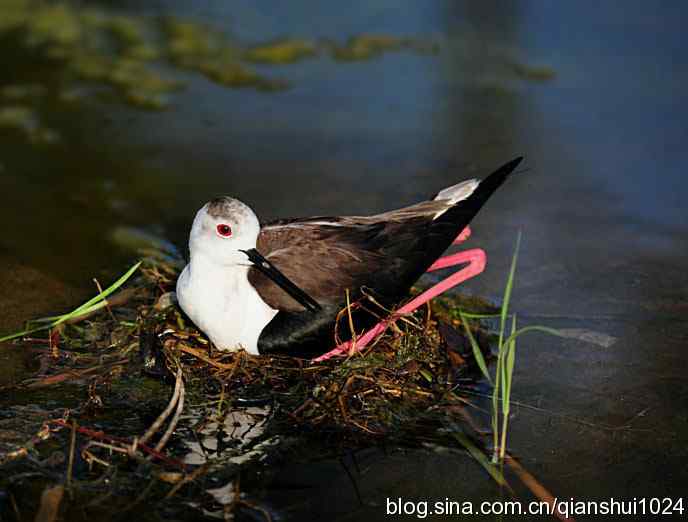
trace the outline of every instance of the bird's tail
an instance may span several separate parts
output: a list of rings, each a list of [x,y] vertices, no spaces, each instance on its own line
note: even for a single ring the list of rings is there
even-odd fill
[[[428,240],[426,244],[426,256],[424,265],[426,269],[450,246],[458,234],[468,225],[491,196],[504,182],[522,161],[523,157],[517,157],[499,168],[477,184],[470,193],[442,212],[434,218],[428,234]],[[459,184],[441,191],[437,197],[443,199],[443,195],[454,197],[461,192],[463,184]]]
[[[481,181],[470,180],[447,188],[439,192],[435,199],[456,199],[456,203],[436,218],[436,222],[453,225],[459,231],[467,226],[491,196],[504,182],[522,161],[524,157],[517,157],[499,168]]]

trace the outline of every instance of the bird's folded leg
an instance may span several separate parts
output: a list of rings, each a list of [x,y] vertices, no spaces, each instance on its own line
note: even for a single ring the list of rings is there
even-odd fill
[[[384,332],[391,323],[401,316],[411,313],[425,303],[461,283],[482,273],[485,267],[487,257],[485,252],[481,249],[473,249],[441,257],[428,268],[428,272],[459,265],[467,264],[468,265],[433,286],[416,297],[396,311],[389,317],[381,321],[359,337],[354,342],[348,341],[339,345],[332,350],[314,359],[313,362],[320,362],[335,356],[352,354],[361,350],[380,334]],[[464,241],[470,234],[470,230],[467,226],[456,239],[453,244],[457,244]]]

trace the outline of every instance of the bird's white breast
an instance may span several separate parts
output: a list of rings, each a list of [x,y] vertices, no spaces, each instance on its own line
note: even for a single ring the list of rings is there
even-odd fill
[[[248,267],[240,265],[219,267],[203,260],[194,258],[184,269],[177,282],[177,295],[180,306],[189,317],[209,338],[219,350],[233,351],[243,348],[250,353],[258,354],[258,338],[263,329],[278,312],[264,302],[248,280]]]

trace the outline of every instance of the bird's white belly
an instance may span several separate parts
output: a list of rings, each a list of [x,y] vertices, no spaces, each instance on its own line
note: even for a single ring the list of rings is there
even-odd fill
[[[253,354],[258,354],[258,338],[263,329],[278,312],[269,307],[260,297],[248,280],[246,270],[242,267],[229,271],[223,270],[221,274],[214,274],[212,270],[198,270],[187,265],[177,281],[177,295],[180,306],[189,317],[209,338],[219,350],[234,351],[242,348]]]

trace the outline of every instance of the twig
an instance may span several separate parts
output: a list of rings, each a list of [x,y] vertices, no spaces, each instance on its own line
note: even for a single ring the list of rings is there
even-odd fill
[[[138,441],[139,444],[146,444],[151,437],[158,431],[170,415],[177,404],[182,386],[182,373],[181,369],[178,369],[173,394],[167,406],[145,433]]]
[[[110,296],[107,300],[108,305],[112,307],[120,306],[129,301],[132,297],[136,295],[139,289],[135,288],[131,288],[122,290]],[[89,318],[98,313],[101,310],[93,310],[93,311],[76,316],[65,321],[63,324],[76,324]]]
[[[129,452],[127,448],[131,448],[131,442],[126,439],[107,435],[102,432],[79,426],[77,429],[78,432],[91,438],[112,443],[115,448],[114,444],[120,444],[124,454]],[[143,451],[151,455],[161,461],[174,466],[183,470],[187,469],[185,464],[175,459],[169,457],[156,451],[152,448],[144,444],[138,443],[137,447]],[[62,427],[69,427],[68,423],[61,419],[48,421],[51,424],[55,424]]]
[[[547,503],[557,511],[552,514],[562,521],[568,521],[575,522],[574,517],[568,517],[558,509],[555,497],[529,472],[513,457],[508,452],[505,456],[505,462],[517,475],[533,494],[541,500]]]
[[[184,485],[195,480],[200,476],[207,472],[210,466],[208,462],[196,468],[192,473],[186,475],[176,484],[172,488],[165,496],[164,499],[167,500],[174,496]]]
[[[157,481],[154,477],[149,483],[141,494],[131,503],[120,510],[120,513],[124,513],[130,510],[142,502],[146,498]]]
[[[262,507],[249,502],[245,500],[238,500],[237,504],[248,508],[258,512],[262,514],[267,522],[272,522],[272,518],[270,514],[266,509]]]
[[[18,522],[22,521],[21,513],[15,499],[14,495],[10,492],[9,495],[10,502],[12,506],[13,511],[16,517]]]
[[[48,334],[49,347],[50,355],[55,359],[59,358],[59,344],[60,334],[59,330],[60,326],[59,325],[49,330]]]
[[[343,455],[339,460],[341,465],[344,469],[351,483],[360,506],[364,506],[365,505],[363,501],[361,493],[357,482],[351,471],[344,461]]]
[[[93,469],[92,468],[92,463],[95,462],[107,468],[112,464],[104,460],[97,457],[92,453],[86,449],[83,449],[81,453],[82,457],[89,465],[89,470]]]
[[[71,489],[72,476],[74,460],[76,440],[77,424],[76,420],[72,419],[72,427],[70,441],[70,449],[69,453],[67,473],[66,482],[67,487]]]
[[[171,436],[178,423],[180,417],[183,411],[185,395],[185,387],[182,378],[182,371],[180,367],[177,375],[180,382],[180,390],[175,413],[166,431],[163,435],[154,449],[159,452],[162,450]]]
[[[236,363],[228,364],[218,362],[214,360],[207,355],[201,350],[180,344],[176,347],[181,351],[187,353],[196,357],[206,363],[218,368],[225,370],[232,370],[236,365]]]
[[[349,353],[352,354],[356,351],[355,349],[357,337],[353,322],[353,319],[351,311],[351,306],[349,289],[347,288],[345,293],[346,297],[346,307],[348,319],[348,323],[350,331],[351,337],[350,349]]]
[[[64,493],[64,486],[60,485],[50,487],[46,487],[41,496],[40,506],[35,518],[35,522],[54,522],[57,518],[59,509]]]
[[[116,452],[125,454],[129,454],[129,449],[125,448],[111,444],[106,443],[92,440],[88,442],[88,447],[94,446],[97,447],[101,447],[110,451],[111,452]]]
[[[28,379],[19,384],[18,386],[24,386],[27,388],[37,388],[60,383],[69,380],[81,378],[105,368],[110,369],[114,368],[116,366],[125,364],[129,362],[129,359],[122,359],[117,361],[80,370],[72,370],[58,374],[52,375],[39,380],[33,379]]]
[[[103,301],[108,312],[108,313],[113,321],[117,321],[117,320],[113,313],[109,302],[108,299],[104,299]],[[103,294],[103,290],[100,284],[97,279],[98,278],[93,278],[93,280],[98,290],[99,294]]]

